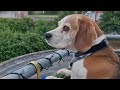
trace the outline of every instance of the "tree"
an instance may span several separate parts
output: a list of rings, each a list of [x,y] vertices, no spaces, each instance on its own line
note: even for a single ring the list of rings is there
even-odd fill
[[[81,14],[83,12],[81,11],[61,11],[59,12],[58,13],[58,18],[57,16],[56,21],[58,21],[64,17],[71,14],[77,14],[75,13]]]
[[[102,30],[106,33],[116,33],[120,34],[120,11],[106,11],[102,14],[104,15],[101,15],[100,21],[99,25]]]

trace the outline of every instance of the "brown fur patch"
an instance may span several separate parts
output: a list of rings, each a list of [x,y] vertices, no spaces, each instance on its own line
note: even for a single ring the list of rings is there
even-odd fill
[[[96,41],[97,36],[94,25],[92,23],[90,20],[91,19],[87,19],[89,18],[83,16],[81,21],[81,19],[78,19],[79,27],[77,34],[75,38],[75,45],[76,49],[80,51],[81,52],[85,52],[91,48],[94,41],[95,39]]]
[[[84,65],[88,72],[87,74],[87,78],[92,79],[104,79],[115,78],[117,70],[116,62],[119,62],[117,55],[113,52],[112,48],[110,46],[108,47],[103,50],[101,50],[95,53],[89,57],[86,58],[84,64]]]

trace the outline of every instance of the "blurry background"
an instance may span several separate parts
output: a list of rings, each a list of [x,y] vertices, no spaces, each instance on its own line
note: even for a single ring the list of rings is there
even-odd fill
[[[57,22],[62,18],[67,15],[72,14],[82,14],[88,16],[97,23],[105,34],[111,34],[115,35],[120,34],[120,11],[0,11],[0,62],[2,62],[10,59],[15,57],[30,53],[47,50],[53,49],[55,49],[47,45],[44,39],[44,36],[45,32],[46,32],[53,29],[57,27]],[[110,41],[110,43],[115,49],[120,48],[120,42],[118,41],[112,40],[114,41]]]

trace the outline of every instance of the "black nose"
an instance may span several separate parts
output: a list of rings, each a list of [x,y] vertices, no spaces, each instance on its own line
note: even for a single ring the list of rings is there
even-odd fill
[[[46,33],[45,35],[46,39],[48,39],[52,37],[52,34],[50,33]]]

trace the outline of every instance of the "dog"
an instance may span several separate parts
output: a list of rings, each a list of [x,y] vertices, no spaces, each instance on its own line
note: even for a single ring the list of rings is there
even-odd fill
[[[78,57],[76,62],[72,63],[71,69],[69,70],[65,68],[61,69],[57,71],[57,74],[65,74],[63,75],[72,77],[69,79],[118,79],[120,74],[119,71],[120,70],[119,65],[120,62],[118,57],[116,53],[114,52],[112,47],[109,44],[104,34],[96,23],[91,19],[87,16],[80,14],[72,14],[66,16],[58,22],[58,27],[53,30],[48,31],[45,35],[46,39],[45,39],[48,44],[49,45],[56,48],[61,49],[66,48],[64,49],[68,49],[73,52],[74,52],[76,57]],[[61,79],[63,78],[58,78],[53,76],[49,76],[45,78],[48,79]],[[79,56],[83,55],[82,56],[84,57],[80,59]]]

